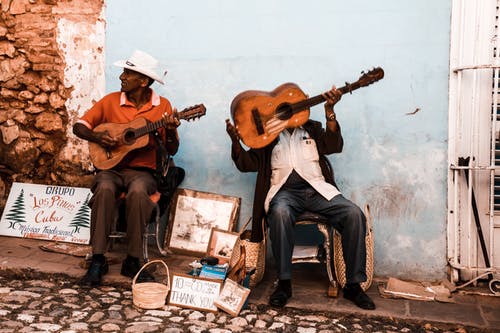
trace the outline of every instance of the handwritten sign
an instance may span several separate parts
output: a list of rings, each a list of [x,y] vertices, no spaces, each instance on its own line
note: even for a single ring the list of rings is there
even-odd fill
[[[210,311],[216,312],[218,308],[214,305],[214,301],[219,295],[221,287],[221,281],[184,275],[173,274],[168,304],[177,306]]]
[[[0,235],[58,241],[85,244],[89,244],[90,234],[90,209],[88,205],[91,195],[90,189],[84,188],[20,183],[14,182],[0,221]]]

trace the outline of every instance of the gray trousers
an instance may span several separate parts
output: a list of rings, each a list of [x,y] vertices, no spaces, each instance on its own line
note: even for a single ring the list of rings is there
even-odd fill
[[[93,195],[89,203],[91,210],[91,227],[90,242],[92,246],[93,254],[104,254],[108,247],[108,237],[115,223],[118,211],[119,196],[124,192],[126,193],[125,202],[125,215],[127,227],[127,235],[128,243],[127,254],[138,258],[142,258],[143,254],[142,250],[143,234],[155,206],[148,196],[156,191],[157,185],[154,177],[149,172],[129,169],[124,169],[119,172],[111,170],[100,171],[95,177],[91,188]]]
[[[292,258],[294,243],[294,226],[297,217],[306,210],[324,215],[328,219],[328,223],[342,235],[342,246],[344,258],[346,265],[346,283],[358,283],[366,281],[366,247],[365,243],[366,225],[366,218],[360,208],[340,194],[328,201],[310,186],[306,185],[299,188],[282,188],[271,201],[267,216],[269,225],[269,233],[273,254],[276,262],[278,279],[292,279]]]

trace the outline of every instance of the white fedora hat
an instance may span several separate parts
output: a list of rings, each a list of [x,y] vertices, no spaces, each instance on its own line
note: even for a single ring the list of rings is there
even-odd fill
[[[161,84],[164,84],[163,77],[165,75],[160,75],[156,72],[158,71],[159,63],[155,58],[148,54],[144,52],[139,50],[135,50],[132,55],[128,60],[121,60],[114,62],[114,65],[120,67],[129,69],[138,72],[147,76],[157,81]]]

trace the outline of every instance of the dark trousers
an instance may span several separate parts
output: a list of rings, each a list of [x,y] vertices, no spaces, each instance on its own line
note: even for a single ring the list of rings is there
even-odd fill
[[[91,189],[93,194],[89,204],[91,207],[91,229],[90,242],[92,246],[93,254],[103,254],[107,251],[108,237],[116,220],[118,209],[118,200],[121,193],[126,192],[125,203],[125,213],[127,228],[127,233],[128,245],[127,254],[138,258],[142,258],[142,237],[155,205],[148,197],[156,191],[157,185],[155,179],[150,172],[126,169],[119,172],[111,170],[100,171],[94,179],[93,184]]]
[[[279,279],[292,279],[292,258],[294,243],[294,226],[297,217],[306,210],[324,215],[328,219],[328,223],[342,235],[342,246],[344,258],[346,265],[346,283],[358,283],[366,281],[366,248],[365,244],[366,224],[366,218],[361,209],[353,203],[342,196],[338,195],[328,201],[309,185],[298,188],[282,188],[271,201],[267,216],[269,225],[269,234],[273,253],[276,263]]]

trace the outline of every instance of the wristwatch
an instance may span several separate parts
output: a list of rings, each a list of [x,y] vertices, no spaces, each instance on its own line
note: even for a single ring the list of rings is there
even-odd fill
[[[336,120],[336,114],[333,112],[329,113],[326,113],[325,115],[327,120],[330,121]]]

